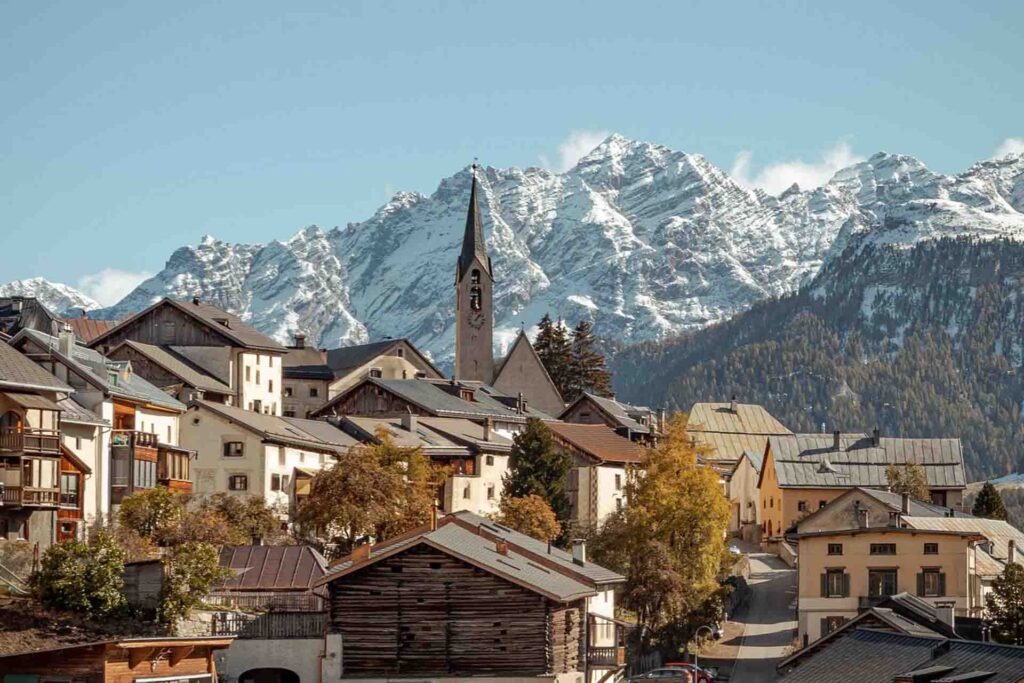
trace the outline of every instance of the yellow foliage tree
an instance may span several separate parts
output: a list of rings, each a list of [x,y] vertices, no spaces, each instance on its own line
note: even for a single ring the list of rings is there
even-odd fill
[[[561,534],[562,528],[551,506],[541,497],[537,495],[532,494],[522,497],[503,497],[500,503],[499,512],[495,519],[498,523],[540,540],[550,541],[556,538]]]

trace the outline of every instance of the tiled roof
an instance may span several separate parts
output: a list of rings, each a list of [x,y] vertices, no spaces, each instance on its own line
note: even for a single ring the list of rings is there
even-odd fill
[[[788,436],[769,436],[769,445],[779,486],[784,487],[846,488],[856,486],[887,488],[886,466],[892,464],[917,463],[923,467],[930,487],[963,488],[966,482],[960,440],[953,438],[928,439],[881,437],[876,445],[872,437],[861,434],[841,434],[838,451],[834,446],[834,436],[829,434],[796,434]]]
[[[547,425],[557,438],[566,442],[580,451],[602,462],[625,464],[636,464],[642,461],[646,450],[634,442],[620,435],[613,429],[603,424],[580,424],[557,422],[549,422]]]
[[[231,388],[202,368],[169,347],[152,345],[128,340],[121,344],[130,348],[147,358],[181,380],[185,384],[203,390],[223,394],[229,394],[233,393]]]
[[[304,449],[334,453],[342,452],[358,442],[331,425],[324,422],[294,418],[287,418],[259,413],[232,406],[206,400],[191,401],[189,406],[208,410],[257,434],[267,440]]]
[[[792,432],[760,405],[736,403],[734,411],[731,403],[712,403],[695,403],[688,414],[687,429],[697,431],[755,435],[768,435],[791,434]]]
[[[368,561],[355,564],[348,558],[332,566],[330,572],[319,583],[326,583],[342,580],[349,573],[418,544],[424,543],[475,566],[480,569],[563,603],[595,595],[595,588],[558,572],[546,568],[510,547],[507,554],[499,553],[495,542],[454,523],[446,523],[433,530],[425,529],[393,543],[386,542],[372,547]]]
[[[171,410],[184,411],[186,406],[175,399],[134,372],[126,374],[127,362],[109,360],[96,350],[77,344],[72,349],[71,358],[66,358],[76,370],[110,395],[136,401],[154,404]],[[48,350],[53,355],[63,357],[58,351],[59,343],[56,337],[33,330],[24,329],[11,341],[16,345],[23,338],[31,339],[36,345]],[[117,385],[111,384],[108,374],[117,373]]]
[[[626,577],[591,561],[581,565],[575,563],[570,553],[471,512],[463,510],[452,514],[459,522],[506,541],[512,545],[534,554],[544,556],[557,563],[565,570],[596,584],[623,583]]]
[[[991,555],[1001,561],[1005,561],[1008,554],[1008,542],[1013,539],[1018,549],[1024,549],[1024,533],[1005,521],[968,516],[958,517],[939,517],[903,516],[902,520],[908,527],[921,530],[929,530],[948,531],[980,534],[993,544]],[[1018,563],[1024,563],[1024,559],[1018,553]]]
[[[327,573],[327,562],[315,549],[308,546],[292,546],[227,546],[222,548],[220,554],[220,565],[234,570],[235,575],[220,585],[220,590],[258,590],[262,591],[285,590],[308,590]]]
[[[56,391],[69,394],[73,389],[45,370],[14,348],[5,343],[0,343],[0,387],[19,389]]]
[[[85,317],[74,317],[70,318],[66,318],[62,321],[71,327],[77,338],[87,344],[97,337],[103,334],[119,322],[115,320],[97,320]]]

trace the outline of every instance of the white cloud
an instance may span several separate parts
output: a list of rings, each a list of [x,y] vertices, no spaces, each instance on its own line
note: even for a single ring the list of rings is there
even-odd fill
[[[853,152],[848,141],[840,140],[823,152],[819,161],[813,162],[794,160],[769,164],[752,175],[751,169],[752,152],[745,150],[738,153],[729,174],[739,183],[750,188],[758,187],[773,195],[777,195],[789,188],[795,182],[804,190],[812,189],[826,183],[838,170],[865,159]]]
[[[993,158],[1000,158],[1010,154],[1024,154],[1024,138],[1006,138],[999,146],[994,154]]]
[[[574,130],[557,147],[557,158],[554,165],[547,156],[541,154],[540,159],[543,166],[551,168],[558,172],[564,172],[570,169],[583,157],[594,149],[609,136],[609,131],[579,130]]]
[[[116,304],[128,294],[145,279],[149,278],[153,274],[146,272],[132,272],[111,268],[107,268],[96,273],[83,276],[76,285],[79,290],[105,306],[110,306]]]

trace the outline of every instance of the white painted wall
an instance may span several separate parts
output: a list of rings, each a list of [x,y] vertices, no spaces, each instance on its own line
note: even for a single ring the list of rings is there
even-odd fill
[[[155,434],[159,442],[171,445],[179,445],[180,416],[179,414],[142,408],[137,408],[135,418],[136,430],[148,433]]]
[[[252,669],[265,668],[280,668],[287,669],[297,674],[301,683],[316,683],[320,680],[321,655],[324,651],[325,641],[322,637],[313,639],[282,639],[278,640],[240,639],[234,640],[229,648],[215,651],[214,657],[217,670],[223,682],[236,683],[242,674]]]
[[[259,401],[265,414],[280,415],[282,404],[282,358],[278,355],[248,351],[238,354],[240,367],[242,407],[249,410],[254,401]]]
[[[485,516],[497,513],[500,505],[503,478],[508,468],[508,455],[488,454],[477,456],[476,475],[451,475],[446,485],[445,514],[465,510]],[[487,464],[490,458],[493,464]],[[467,489],[470,495],[466,496]]]
[[[101,447],[102,441],[101,426],[68,422],[64,421],[61,428],[62,443],[92,469],[92,474],[84,475],[80,494],[83,502],[83,518],[88,525],[94,522],[102,509],[102,500],[99,483],[102,479],[102,470],[105,460]]]

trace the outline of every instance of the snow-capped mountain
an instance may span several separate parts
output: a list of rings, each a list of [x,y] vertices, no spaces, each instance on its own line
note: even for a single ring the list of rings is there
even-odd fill
[[[912,157],[881,153],[838,172],[828,184],[806,192],[795,186],[776,197],[743,187],[702,157],[612,135],[565,174],[536,168],[480,169],[481,207],[496,275],[497,352],[501,352],[521,326],[533,326],[545,312],[573,321],[589,316],[601,337],[618,342],[658,339],[724,319],[766,297],[790,292],[849,246],[864,243],[910,244],[941,236],[963,235],[1024,237],[1024,156],[981,162],[956,177],[934,173]],[[233,311],[283,342],[299,331],[323,346],[344,345],[389,336],[405,336],[443,362],[453,346],[454,269],[465,220],[470,184],[469,168],[443,180],[433,194],[399,193],[367,220],[329,231],[310,226],[286,241],[260,245],[230,244],[207,237],[199,244],[174,251],[163,270],[99,317],[122,317],[165,295],[184,299],[195,295]]]
[[[37,299],[53,312],[59,314],[64,314],[74,311],[99,309],[101,305],[93,299],[72,287],[64,284],[51,282],[41,277],[28,278],[30,279],[16,280],[0,286],[0,297],[16,296],[33,297]]]

